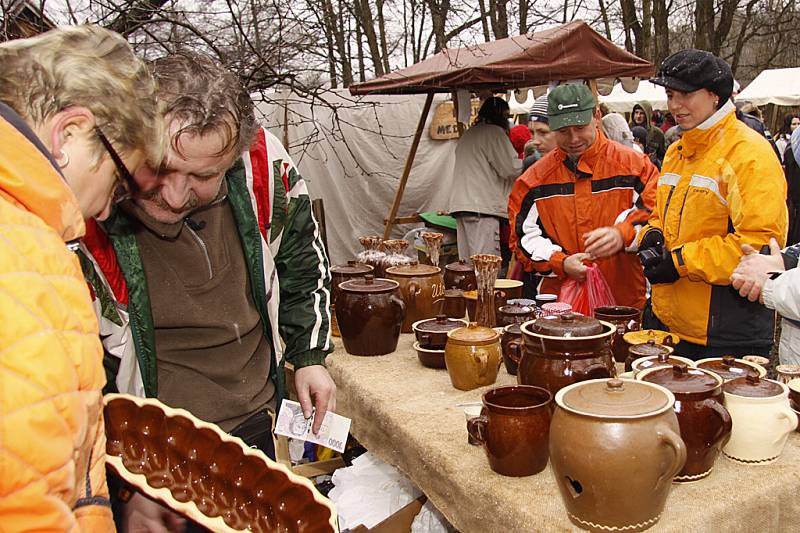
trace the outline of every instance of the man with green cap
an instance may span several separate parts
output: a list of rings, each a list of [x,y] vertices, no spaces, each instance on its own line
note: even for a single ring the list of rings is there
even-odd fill
[[[598,127],[595,99],[587,85],[568,84],[553,88],[548,97],[549,127],[554,131],[557,147],[528,169],[515,183],[509,200],[510,244],[527,271],[537,273],[536,293],[558,293],[565,279],[584,280],[587,272],[586,262],[595,262],[607,281],[617,304],[643,308],[645,301],[645,280],[640,262],[635,252],[638,231],[647,221],[654,201],[659,172],[645,155],[607,139]]]

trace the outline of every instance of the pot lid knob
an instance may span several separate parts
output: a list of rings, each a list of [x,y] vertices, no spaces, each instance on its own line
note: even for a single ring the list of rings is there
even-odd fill
[[[758,385],[760,382],[760,377],[756,374],[752,373],[748,373],[746,377],[746,382],[747,380],[748,385]]]
[[[447,315],[443,314],[437,314],[435,318],[436,323],[442,324],[448,322],[448,318]]]
[[[355,266],[357,263],[357,261],[353,260],[348,260],[347,263],[348,266]]]
[[[677,377],[682,376],[688,374],[688,372],[689,368],[687,364],[683,363],[677,363],[672,366],[673,370],[673,374]]]
[[[669,362],[670,354],[668,351],[664,350],[658,353],[658,361],[661,363],[667,363]],[[648,341],[651,342],[653,341]]]
[[[726,367],[730,367],[735,366],[735,357],[730,355],[727,355],[722,357],[722,365]]]
[[[575,317],[574,313],[568,312],[563,314],[559,315],[561,321],[570,322],[574,321]]]
[[[373,284],[374,282],[374,275],[372,274],[366,274],[364,277],[365,284]]]
[[[606,383],[607,390],[610,392],[618,392],[624,390],[624,383],[622,379],[616,378],[611,378]]]

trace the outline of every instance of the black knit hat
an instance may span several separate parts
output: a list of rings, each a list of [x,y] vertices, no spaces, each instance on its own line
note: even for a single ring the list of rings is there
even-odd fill
[[[682,92],[692,92],[704,88],[720,96],[720,108],[731,97],[733,88],[733,77],[731,69],[727,62],[709,52],[695,49],[686,49],[672,54],[662,62],[655,77],[650,79],[651,83]]]

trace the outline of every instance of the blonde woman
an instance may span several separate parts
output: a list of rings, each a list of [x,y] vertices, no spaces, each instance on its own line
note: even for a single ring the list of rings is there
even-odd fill
[[[122,36],[95,26],[59,28],[34,38],[0,44],[0,238],[0,466],[0,522],[4,531],[114,531],[104,468],[105,445],[101,390],[105,383],[97,321],[74,248],[85,230],[84,218],[108,216],[114,193],[125,193],[131,173],[146,159],[159,160],[162,130],[154,96],[155,83]]]

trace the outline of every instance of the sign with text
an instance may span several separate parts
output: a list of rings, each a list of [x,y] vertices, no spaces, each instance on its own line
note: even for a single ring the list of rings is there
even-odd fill
[[[443,140],[456,139],[460,137],[460,133],[454,112],[454,105],[453,101],[446,101],[440,103],[435,109],[431,123],[429,133],[431,139],[436,140]],[[470,118],[470,124],[473,122],[480,108],[481,100],[474,97],[471,101],[472,110]]]

